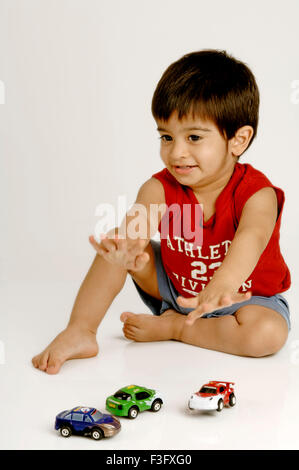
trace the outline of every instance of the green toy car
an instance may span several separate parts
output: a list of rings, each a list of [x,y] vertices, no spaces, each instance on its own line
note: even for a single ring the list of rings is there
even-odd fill
[[[129,385],[118,390],[114,395],[110,396],[106,399],[106,408],[111,414],[119,416],[127,417],[131,419],[135,419],[139,413],[146,410],[150,410],[156,412],[160,410],[163,403],[160,393],[152,389],[149,389],[135,385]]]

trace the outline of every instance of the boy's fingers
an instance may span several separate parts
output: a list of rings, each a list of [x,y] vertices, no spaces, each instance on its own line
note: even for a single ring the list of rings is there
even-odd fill
[[[197,308],[198,313],[202,314],[209,313],[217,309],[214,304],[205,302],[207,303],[203,303]]]
[[[185,323],[190,326],[193,325],[196,320],[200,318],[203,314],[196,311],[191,311],[187,316]]]
[[[233,304],[233,301],[230,295],[225,295],[221,297],[219,303],[219,307],[224,307],[229,306]]]
[[[110,252],[106,250],[105,249],[100,247],[100,248],[97,249],[97,253],[103,257],[106,261],[109,261],[109,258]]]
[[[123,236],[117,235],[113,238],[107,239],[106,241],[102,240],[102,242],[108,250],[108,240],[114,244],[116,250],[121,251],[127,251],[128,253],[131,257],[135,257],[140,254],[144,252],[143,251],[146,245],[147,241],[143,239],[137,239],[135,240],[127,239]]]
[[[237,293],[235,294],[230,298],[232,299],[232,303],[236,303],[245,301],[250,299],[252,295],[253,294],[249,291],[243,294],[241,293]]]
[[[100,249],[100,244],[96,242],[96,241],[93,236],[90,236],[89,239],[89,241],[94,248],[99,254],[103,254],[101,253],[100,253],[101,247]]]
[[[89,239],[90,242],[95,249],[98,254],[103,257],[106,261],[110,261],[109,258],[109,249],[106,248],[102,242],[100,243],[102,244],[97,243],[94,239],[93,236],[90,236]]]
[[[204,314],[209,313],[215,310],[213,304],[205,302],[205,303],[200,304],[198,307],[187,315],[186,323],[189,325],[192,325],[197,319],[201,318]]]
[[[128,250],[131,255],[136,255],[142,253],[144,249],[146,244],[146,240],[137,239],[129,244],[128,245]]]
[[[114,251],[116,250],[116,246],[113,240],[109,239],[103,239],[101,243],[101,247],[103,247],[108,251]]]
[[[93,235],[90,235],[89,237],[89,241],[94,247],[98,247],[103,246],[102,243],[102,239],[101,241],[97,241]]]
[[[186,298],[182,296],[178,296],[177,299],[177,303],[183,307],[188,308],[196,308],[198,304],[198,301],[196,297],[190,298]]]
[[[126,250],[127,248],[127,241],[125,239],[121,238],[117,238],[114,240],[117,250],[122,251]]]
[[[133,271],[139,271],[144,268],[144,267],[150,258],[148,253],[140,253],[142,254],[135,257],[134,261],[130,261],[127,266],[127,269],[131,269]]]
[[[209,302],[205,302],[198,304],[198,300],[196,297],[192,298],[186,298],[182,296],[177,297],[177,303],[181,306],[187,308],[194,308],[196,309],[189,313],[186,320],[186,324],[191,325],[199,318],[205,314],[205,313],[209,313],[221,307],[229,306],[235,303],[242,302],[250,299],[252,295],[251,291],[244,293],[237,293],[233,295],[226,294],[221,297],[219,301],[219,305]]]
[[[138,271],[144,268],[145,264],[149,261],[150,257],[148,254],[149,253],[142,253],[135,258],[133,265],[133,267],[129,268],[135,271]]]
[[[98,244],[93,235],[90,235],[89,237],[89,241],[93,246]]]

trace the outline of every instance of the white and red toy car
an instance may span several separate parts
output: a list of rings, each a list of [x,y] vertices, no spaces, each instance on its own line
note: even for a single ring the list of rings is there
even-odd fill
[[[191,395],[188,404],[189,410],[216,410],[220,412],[224,406],[228,406],[233,407],[236,403],[236,398],[234,392],[234,383],[232,382],[210,381],[210,382],[202,386],[199,391]]]

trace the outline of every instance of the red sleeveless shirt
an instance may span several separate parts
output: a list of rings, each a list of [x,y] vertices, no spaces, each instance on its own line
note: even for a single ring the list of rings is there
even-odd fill
[[[162,261],[166,272],[179,294],[188,297],[198,294],[208,283],[222,262],[227,252],[236,232],[244,205],[253,194],[264,187],[273,187],[276,193],[278,204],[278,215],[272,235],[254,270],[246,281],[239,287],[239,292],[251,291],[253,295],[269,296],[286,291],[291,285],[290,273],[280,251],[279,243],[281,219],[284,202],[284,193],[280,188],[273,186],[265,175],[248,164],[236,163],[233,173],[229,181],[218,197],[215,204],[216,210],[209,220],[204,223],[201,208],[195,195],[190,187],[182,185],[174,178],[166,168],[154,175],[163,185],[165,193],[165,201],[168,209],[164,215],[159,225],[159,231],[161,235],[161,251]],[[170,223],[165,223],[165,216]],[[170,211],[170,206],[175,209]]]

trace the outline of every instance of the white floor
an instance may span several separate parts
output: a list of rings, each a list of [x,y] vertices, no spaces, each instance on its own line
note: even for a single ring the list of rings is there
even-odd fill
[[[298,395],[299,385],[299,329],[295,311],[293,310],[293,327],[286,345],[276,356],[259,359],[243,358],[198,348],[172,341],[152,343],[131,343],[123,337],[119,315],[124,310],[147,312],[129,279],[124,289],[112,305],[103,322],[98,335],[100,353],[96,358],[68,361],[57,376],[51,376],[34,369],[31,363],[31,357],[42,350],[65,325],[69,316],[79,284],[75,283],[2,282],[0,294],[1,302],[0,331],[0,396],[1,410],[0,449],[262,449],[299,449],[298,423],[299,417]],[[132,383],[158,389],[165,396],[165,404],[159,413],[143,412],[134,421],[121,417],[122,429],[117,436],[97,442],[92,439],[76,436],[64,440],[54,429],[55,416],[61,411],[79,405],[92,406],[105,411],[105,398],[121,387]],[[189,396],[209,379],[235,381],[237,404],[234,408],[226,408],[221,412],[189,412],[186,407]],[[292,306],[296,305],[291,292],[287,297]]]

